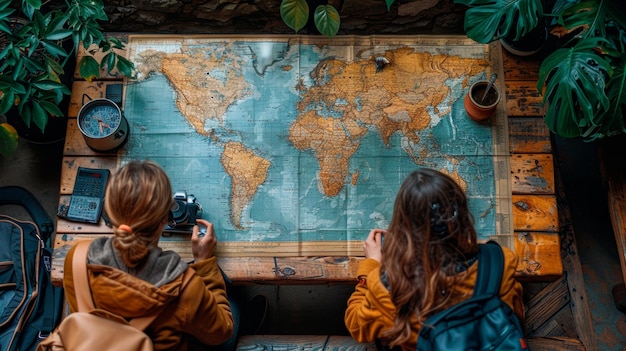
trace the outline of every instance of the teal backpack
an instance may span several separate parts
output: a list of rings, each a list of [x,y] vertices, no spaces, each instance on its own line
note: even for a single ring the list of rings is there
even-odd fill
[[[499,291],[504,263],[503,251],[496,242],[490,241],[486,244],[479,245],[478,264],[478,274],[475,289],[471,298],[436,314],[428,318],[424,323],[420,331],[417,341],[417,351],[424,351],[444,350],[449,351],[488,350],[529,350],[524,338],[524,334],[520,321],[511,308],[499,298]]]
[[[63,289],[52,286],[50,275],[51,265],[51,237],[55,227],[45,210],[31,192],[23,188],[15,186],[0,187],[0,205],[17,205],[22,207],[32,216],[32,221],[23,221],[0,213],[0,351],[32,351],[57,326],[61,319],[63,307]]]

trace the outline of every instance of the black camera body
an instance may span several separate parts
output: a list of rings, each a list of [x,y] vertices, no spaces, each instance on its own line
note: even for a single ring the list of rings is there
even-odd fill
[[[195,197],[193,194],[189,194],[184,190],[175,192],[174,197],[174,204],[171,209],[169,214],[168,223],[165,228],[165,232],[190,232],[196,223],[196,219],[202,215],[202,206],[197,202]]]

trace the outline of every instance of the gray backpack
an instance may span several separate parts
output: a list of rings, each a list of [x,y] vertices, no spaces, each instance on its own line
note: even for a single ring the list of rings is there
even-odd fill
[[[31,216],[33,220],[20,220],[0,213],[0,351],[34,351],[39,342],[54,330],[60,321],[63,307],[63,289],[52,286],[50,275],[51,263],[51,237],[55,227],[45,210],[32,193],[22,187],[12,186],[0,187],[0,205],[17,205],[23,207]]]

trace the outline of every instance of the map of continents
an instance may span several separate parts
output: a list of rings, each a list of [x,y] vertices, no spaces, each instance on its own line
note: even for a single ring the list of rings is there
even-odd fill
[[[494,153],[491,126],[472,123],[465,115],[461,99],[470,82],[487,77],[489,62],[483,45],[433,46],[398,42],[384,45],[359,42],[318,43],[292,38],[179,38],[154,40],[132,36],[129,43],[131,58],[138,68],[138,79],[127,84],[125,114],[131,125],[131,136],[122,154],[122,159],[147,158],[157,161],[166,169],[175,187],[193,194],[204,207],[203,217],[213,221],[220,241],[329,241],[362,240],[370,228],[388,226],[395,194],[406,174],[420,167],[431,167],[452,175],[467,192],[479,232],[487,236],[495,233]]]

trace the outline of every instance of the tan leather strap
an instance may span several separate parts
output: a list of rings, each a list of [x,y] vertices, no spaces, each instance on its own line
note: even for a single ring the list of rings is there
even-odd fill
[[[78,312],[89,312],[95,308],[92,297],[88,281],[87,262],[87,257],[90,241],[81,241],[76,244],[75,252],[74,250],[72,263],[73,277],[75,289],[75,294],[77,301]]]
[[[89,284],[89,278],[87,268],[87,257],[90,241],[85,240],[76,244],[72,262],[73,277],[78,308],[78,312],[89,312],[95,308]],[[154,320],[162,310],[161,308],[151,315],[131,319],[128,323],[135,328],[142,330],[146,329]],[[181,288],[184,288],[194,275],[195,270],[189,268],[184,272]]]

